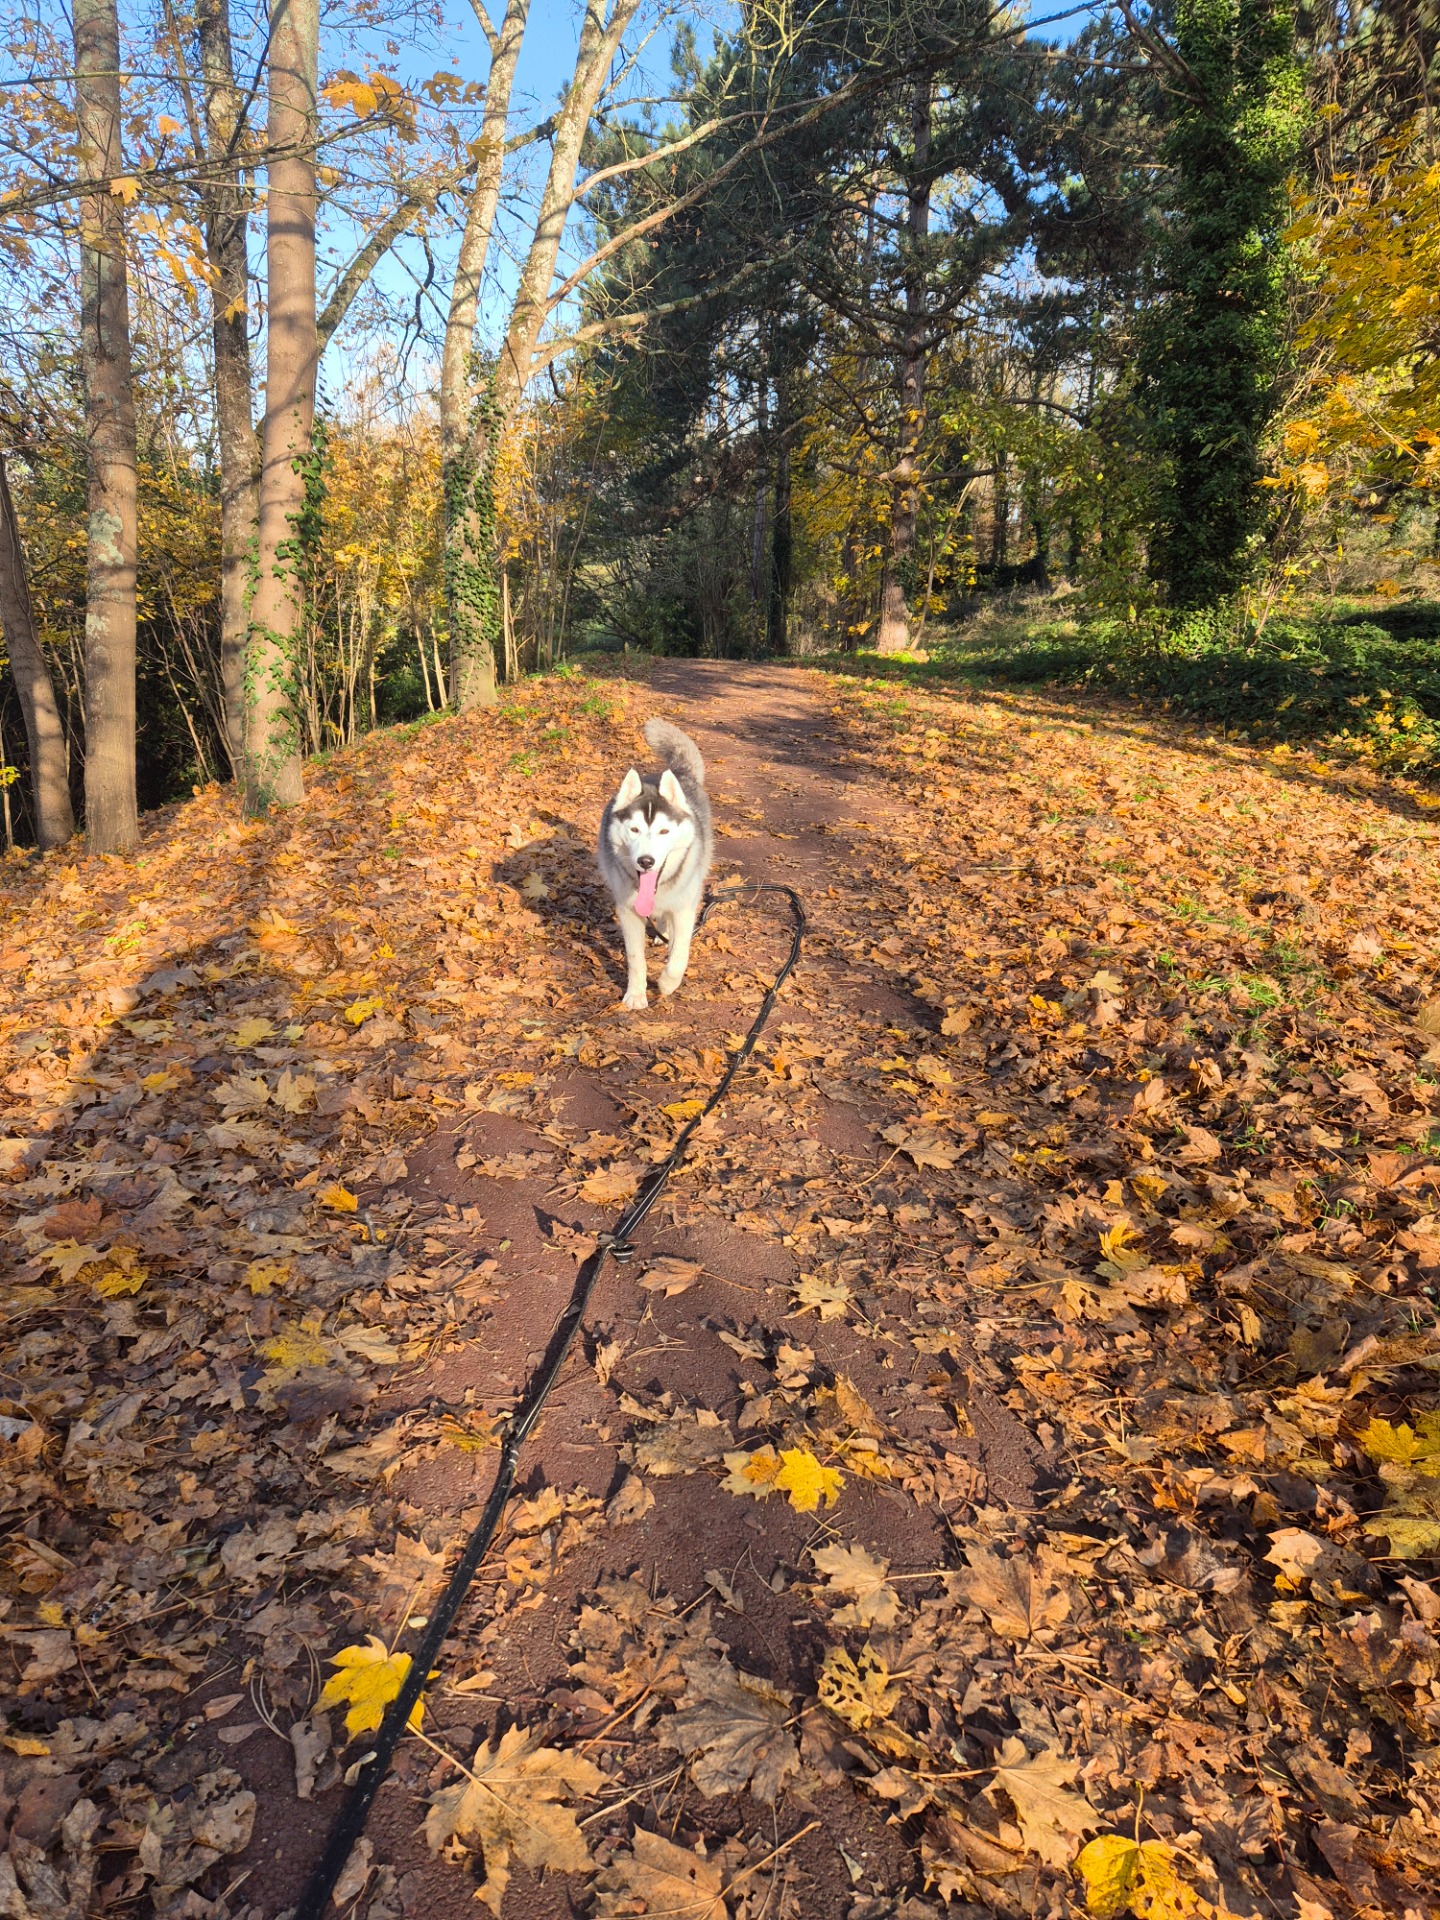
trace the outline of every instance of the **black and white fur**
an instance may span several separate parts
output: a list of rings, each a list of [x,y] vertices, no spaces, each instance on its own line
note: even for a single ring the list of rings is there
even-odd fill
[[[642,874],[649,868],[659,868],[652,919],[669,943],[669,952],[657,985],[662,996],[674,993],[686,974],[692,937],[715,849],[702,757],[693,740],[670,723],[655,717],[644,725],[645,740],[665,764],[662,773],[642,775],[632,766],[602,816],[598,852],[600,871],[612,894],[627,957],[627,986],[622,1005],[636,1012],[647,1007],[646,940],[648,920],[635,910]]]

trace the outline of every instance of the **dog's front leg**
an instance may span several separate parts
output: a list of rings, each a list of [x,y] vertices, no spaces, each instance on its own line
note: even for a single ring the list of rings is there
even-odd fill
[[[687,969],[691,943],[697,916],[694,906],[676,907],[673,913],[668,957],[658,981],[660,995],[671,995],[680,985]]]
[[[628,1010],[644,1010],[647,1005],[647,980],[646,949],[647,921],[628,907],[617,904],[616,912],[624,943],[627,963],[627,985],[622,1004]]]

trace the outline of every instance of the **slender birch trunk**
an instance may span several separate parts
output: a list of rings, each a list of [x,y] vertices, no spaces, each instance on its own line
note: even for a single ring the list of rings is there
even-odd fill
[[[76,830],[68,784],[68,757],[65,737],[51,675],[35,629],[23,549],[2,455],[0,451],[0,620],[19,697],[29,749],[32,807],[40,850],[64,844]]]
[[[296,545],[305,496],[305,470],[312,446],[317,359],[315,126],[318,77],[318,0],[272,0],[269,58],[269,142],[274,154],[267,173],[267,372],[257,524],[257,579],[251,612],[246,673],[245,805],[253,813],[303,800],[298,672],[303,632],[303,588]]]
[[[534,367],[535,351],[548,311],[556,264],[574,195],[583,139],[623,35],[638,8],[639,0],[616,0],[607,22],[605,0],[586,0],[572,80],[554,123],[550,166],[491,386],[469,420],[465,450],[455,469],[463,484],[449,496],[467,523],[455,542],[465,566],[452,572],[452,698],[461,711],[495,698],[494,636],[498,603],[498,569],[494,538],[493,465],[501,435],[518,407]],[[473,334],[473,319],[460,349],[468,355]]]
[[[96,853],[128,852],[138,841],[135,758],[137,510],[136,441],[122,201],[107,184],[122,174],[119,32],[115,0],[74,0],[73,15],[79,178],[103,183],[80,197],[81,301],[81,360],[84,373],[88,493],[85,659],[85,784],[87,844]]]
[[[442,353],[440,423],[445,523],[445,575],[450,644],[450,698],[460,712],[494,702],[497,692],[493,641],[496,615],[492,447],[485,444],[479,465],[471,444],[474,401],[472,367],[480,290],[502,186],[510,99],[528,16],[529,0],[509,0],[498,34],[485,22],[491,57],[476,178],[471,191],[451,295]]]
[[[256,553],[258,510],[258,452],[252,417],[252,373],[249,340],[248,194],[242,182],[236,138],[243,102],[234,75],[228,0],[200,0],[196,11],[210,180],[205,188],[205,231],[208,257],[213,275],[211,290],[215,398],[220,475],[221,616],[220,653],[224,730],[233,775],[242,778],[246,721],[245,674],[250,617],[249,590]]]
[[[916,82],[912,106],[912,154],[907,196],[907,263],[904,277],[906,316],[901,338],[899,389],[902,437],[899,456],[892,470],[892,500],[888,541],[881,586],[881,602],[877,648],[882,653],[904,652],[911,644],[904,576],[915,548],[919,514],[919,452],[923,429],[928,348],[928,311],[925,249],[929,231],[931,192],[930,160],[933,78],[927,74]]]

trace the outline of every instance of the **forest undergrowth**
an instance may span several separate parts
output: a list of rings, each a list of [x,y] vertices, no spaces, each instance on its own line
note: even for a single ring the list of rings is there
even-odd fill
[[[628,1268],[611,1272],[512,1507],[340,1891],[357,1920],[455,1913],[741,1916],[1352,1916],[1440,1914],[1440,1080],[1435,817],[1374,773],[1222,742],[1087,696],[897,685],[805,670],[642,666],[527,682],[498,712],[375,734],[312,772],[304,806],[252,823],[218,787],[150,817],[134,858],[16,857],[0,881],[0,1072],[5,1088],[0,1640],[10,1700],[0,1750],[0,1909],[19,1920],[95,1912],[267,1920],[291,1905],[490,1476],[497,1435],[585,1253],[712,1081],[786,946],[783,928],[717,919],[678,1000],[623,1017],[613,927],[590,861],[594,820],[657,709],[697,731],[710,760],[722,866],[801,887],[813,930],[751,1074],[702,1132]]]

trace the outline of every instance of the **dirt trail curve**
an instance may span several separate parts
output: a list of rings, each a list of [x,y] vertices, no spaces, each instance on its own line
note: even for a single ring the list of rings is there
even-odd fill
[[[0,1413],[17,1458],[0,1552],[0,1635],[14,1667],[0,1822],[35,1913],[41,1867],[115,1911],[272,1920],[294,1903],[366,1740],[316,1697],[341,1648],[406,1649],[490,1483],[495,1429],[540,1354],[581,1259],[716,1074],[787,944],[783,920],[728,908],[707,926],[682,993],[634,1018],[619,1010],[620,949],[590,853],[597,815],[656,711],[700,741],[720,834],[715,876],[784,880],[803,894],[812,930],[753,1068],[702,1132],[624,1268],[607,1267],[578,1347],[522,1464],[520,1494],[379,1802],[345,1899],[345,1920],[461,1920],[482,1896],[513,1920],[685,1911],[700,1920],[976,1920],[1074,1912],[1081,1849],[1166,1893],[1155,1913],[1431,1914],[1440,1850],[1437,1356],[1436,825],[1416,800],[1339,769],[1197,739],[1115,708],[1045,696],[910,691],[789,668],[667,662],[527,685],[495,715],[376,738],[314,775],[304,811],[254,827],[214,791],[151,821],[136,862],[38,863],[2,883],[0,1073],[16,1106],[0,1155],[0,1228],[14,1257]]]

